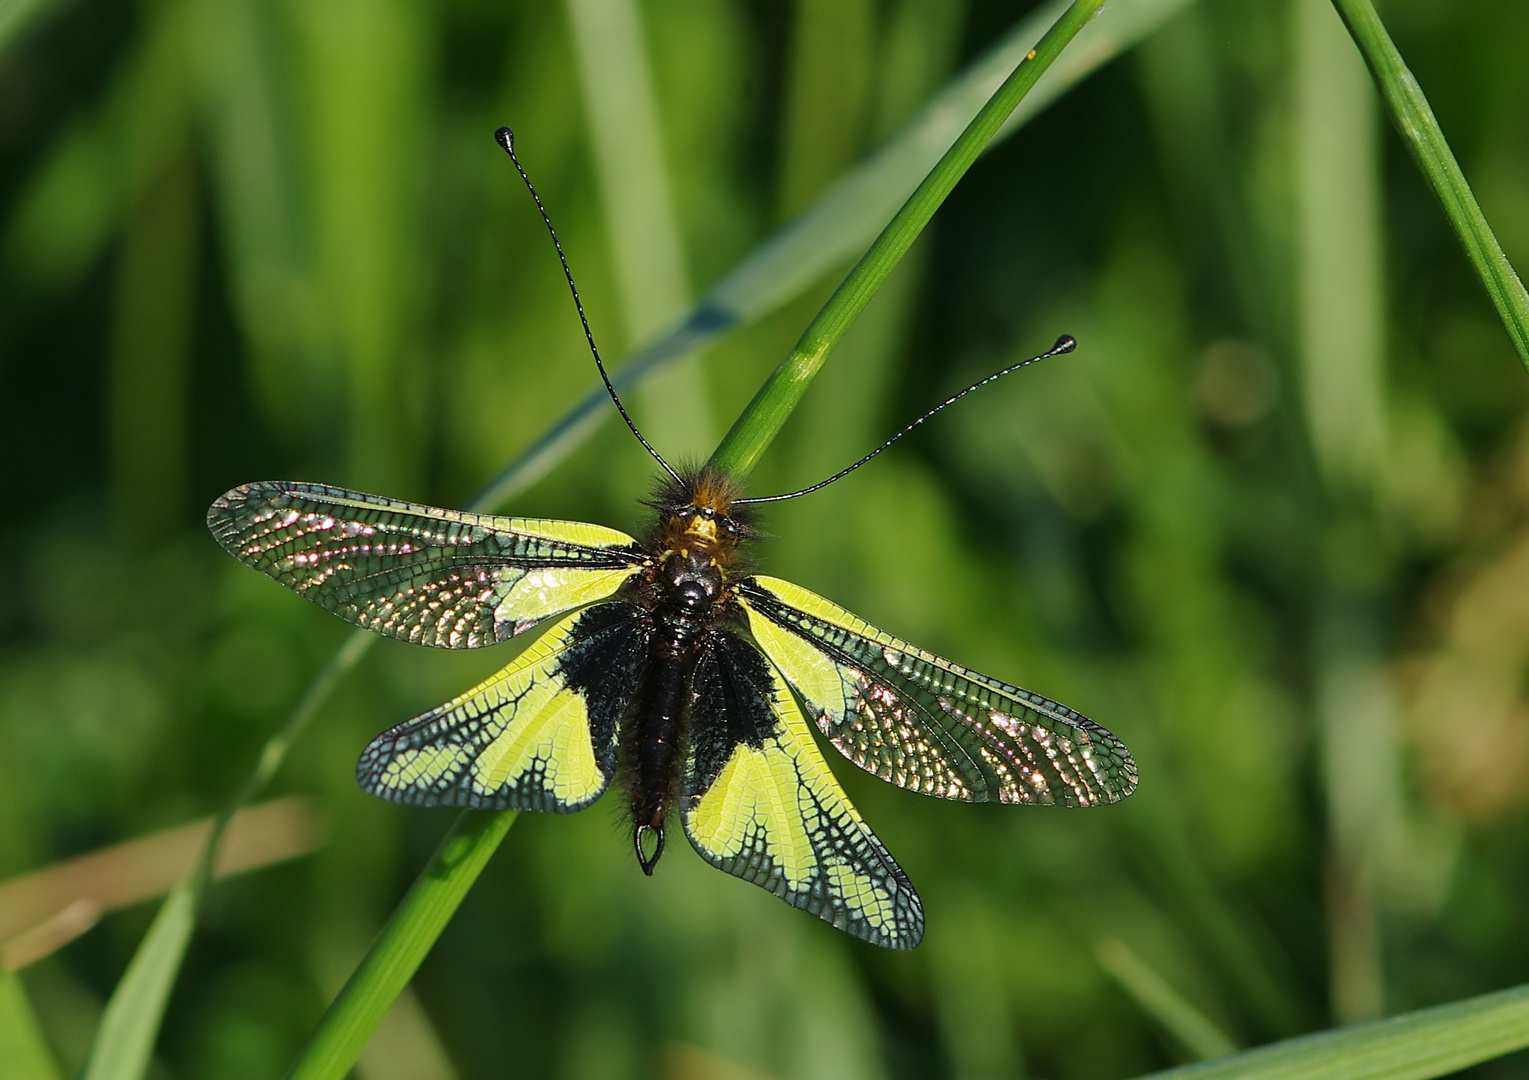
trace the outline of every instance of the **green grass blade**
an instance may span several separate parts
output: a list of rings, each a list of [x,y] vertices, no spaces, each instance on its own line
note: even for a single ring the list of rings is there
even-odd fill
[[[221,840],[234,815],[264,789],[279,768],[292,744],[301,734],[341,677],[358,663],[378,637],[360,629],[352,634],[314,679],[277,733],[268,740],[255,769],[219,816],[191,874],[168,895],[107,1004],[82,1074],[84,1080],[138,1080],[145,1074],[174,982],[195,928],[198,909],[209,882]]]
[[[49,16],[62,6],[62,0],[0,0],[0,57],[27,33],[35,29]]]
[[[1007,76],[1067,6],[1062,0],[1028,17],[936,94],[899,133],[828,188],[818,199],[762,243],[702,296],[679,322],[617,366],[611,375],[618,391],[625,393],[658,370],[705,347],[729,332],[779,308],[871,242]],[[1114,0],[1078,37],[1014,111],[993,141],[1001,140],[1087,76],[1141,40],[1193,0]],[[546,475],[612,413],[604,387],[596,386],[544,435],[514,459],[486,487],[474,506],[497,506]]]
[[[566,0],[575,45],[611,257],[627,341],[646,341],[666,328],[688,308],[692,294],[664,151],[664,132],[660,124],[640,12],[636,0]],[[639,422],[651,441],[679,459],[696,459],[707,453],[717,440],[698,356],[690,356],[645,382],[637,398]]]
[[[1006,75],[1031,48],[1064,4],[1053,4],[1029,18],[949,84],[901,132],[763,244],[711,289],[674,328],[638,352],[612,376],[618,390],[629,391],[660,369],[789,301],[874,236]],[[1055,64],[994,137],[1001,138],[1077,82],[1135,43],[1192,0],[1120,0],[1079,34],[1076,47]],[[541,479],[580,445],[609,414],[608,398],[602,386],[593,390],[499,472],[467,508],[488,512]],[[228,818],[262,790],[339,679],[357,664],[377,638],[358,630],[321,671],[262,752],[259,765],[224,812],[200,859],[210,865]],[[141,1040],[151,1046],[172,982],[128,982],[125,976],[108,1006],[108,1014],[130,1016],[153,1027]],[[154,939],[153,947],[161,953],[149,970],[177,967],[189,942],[206,879],[198,874],[164,902],[167,907],[189,896],[192,919],[175,923],[181,932]],[[159,995],[159,1000],[113,1011],[120,996]],[[140,1071],[104,1074],[136,1080]],[[138,952],[151,947],[147,937]]]
[[[829,187],[819,199],[786,224],[706,294],[685,324],[695,329],[755,320],[789,301],[828,272],[865,248],[910,196],[1009,75],[1069,6],[1067,0],[1056,0],[1020,22],[1008,34],[937,93],[899,133]],[[1055,63],[996,133],[994,140],[1006,137],[1081,80],[1144,37],[1191,0],[1116,0],[1079,34],[1074,47]]]
[[[1529,1046],[1529,985],[1365,1024],[1288,1040],[1212,1061],[1152,1074],[1150,1080],[1348,1080],[1428,1080]]]
[[[0,1075],[13,1080],[58,1080],[60,1074],[33,1012],[23,984],[15,972],[0,967]]]
[[[347,1075],[379,1021],[408,983],[518,815],[518,811],[466,812],[458,818],[430,861],[330,1007],[288,1076],[292,1080],[340,1079]]]
[[[1450,222],[1496,308],[1524,364],[1529,368],[1529,295],[1491,230],[1422,90],[1399,53],[1370,0],[1332,0],[1365,59],[1395,127],[1442,204]]]
[[[1095,953],[1100,964],[1138,1004],[1145,1012],[1196,1057],[1203,1060],[1221,1057],[1236,1052],[1237,1046],[1209,1017],[1175,989],[1156,971],[1117,938],[1106,938],[1097,943]]]
[[[713,457],[738,472],[755,461],[798,401],[805,386],[941,203],[1044,70],[1102,4],[1103,0],[1075,0],[1063,17],[1004,82],[819,313],[784,368],[803,355],[809,357],[810,370],[801,375],[802,361],[784,376],[777,370]],[[394,998],[401,992],[514,820],[515,811],[492,815],[464,813],[333,1004],[289,1075],[292,1080],[338,1080],[347,1073]]]
[[[195,924],[197,903],[206,883],[195,880],[203,877],[199,872],[173,890],[160,909],[106,1007],[82,1073],[82,1080],[136,1080],[146,1073],[168,999]]]
[[[1064,48],[1098,12],[1104,0],[1076,0],[1021,60],[901,207],[803,333],[796,347],[764,384],[724,438],[711,460],[726,472],[741,478],[750,472],[798,403],[823,363],[952,190]]]

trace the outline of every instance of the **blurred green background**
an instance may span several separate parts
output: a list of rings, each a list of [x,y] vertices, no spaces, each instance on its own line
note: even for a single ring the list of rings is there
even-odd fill
[[[980,161],[834,358],[751,482],[755,494],[806,484],[842,465],[941,395],[1073,332],[1081,348],[987,389],[832,490],[770,510],[760,563],[931,649],[1067,702],[1116,731],[1138,756],[1142,789],[1125,804],[1090,812],[949,805],[895,790],[834,762],[853,799],[924,895],[929,934],[913,954],[877,952],[676,849],[646,881],[625,842],[618,797],[571,818],[523,815],[357,1070],[362,1078],[1122,1077],[1209,1053],[1466,996],[1529,980],[1529,382],[1429,191],[1383,120],[1357,54],[1324,0],[1198,0]],[[257,478],[310,478],[456,507],[593,384],[591,365],[539,220],[491,135],[507,122],[559,228],[608,355],[640,346],[1029,9],[992,0],[568,0],[568,4],[455,0],[14,0],[0,11],[0,859],[0,878],[215,811],[347,628],[226,557],[202,528],[203,508],[227,486]],[[170,1006],[154,1076],[278,1076],[453,817],[364,797],[352,781],[356,752],[375,732],[452,696],[505,661],[502,651],[457,655],[382,642],[326,706],[276,783],[321,805],[331,841],[315,855],[219,884]],[[1382,8],[1512,260],[1529,267],[1529,11],[1520,0],[1388,0]],[[631,404],[669,456],[703,457],[832,287],[831,280],[648,383]],[[139,904],[26,970],[23,979],[61,1060],[73,1066],[153,911]],[[506,510],[637,527],[653,469],[628,434],[611,423]],[[1529,1061],[1509,1057],[1474,1075],[1529,1076]]]

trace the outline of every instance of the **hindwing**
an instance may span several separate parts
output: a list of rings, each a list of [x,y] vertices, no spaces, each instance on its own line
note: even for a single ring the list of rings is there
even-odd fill
[[[682,781],[682,817],[687,836],[706,862],[754,884],[868,942],[893,949],[911,948],[921,940],[924,926],[922,904],[905,874],[857,813],[818,751],[802,712],[781,677],[752,644],[729,632],[717,632],[698,658],[694,673],[689,746]]]
[[[648,637],[642,610],[624,602],[612,602],[561,617],[509,665],[488,680],[450,702],[380,734],[364,749],[356,770],[361,788],[387,800],[406,804],[569,812],[591,804],[607,787],[616,767],[619,724],[645,671]]]
[[[736,587],[753,636],[801,697],[817,726],[851,762],[880,778],[907,789],[954,800],[1082,806],[1113,802],[1130,794],[1138,783],[1135,763],[1122,743],[1109,731],[1061,703],[970,670],[893,637],[806,589],[772,577],[753,577]]]
[[[646,561],[632,537],[616,530],[585,523],[481,515],[436,508],[323,485],[288,482],[260,482],[235,487],[213,503],[206,518],[215,538],[235,557],[354,624],[394,638],[437,647],[473,648],[504,641],[544,618],[609,597]]]

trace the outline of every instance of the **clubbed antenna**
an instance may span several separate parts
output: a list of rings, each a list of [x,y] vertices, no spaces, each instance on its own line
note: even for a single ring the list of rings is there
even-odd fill
[[[942,410],[966,395],[1017,370],[1044,359],[1073,351],[1077,343],[1071,335],[1063,334],[1050,350],[1000,370],[965,388],[927,411],[857,461],[829,477],[808,487],[788,493],[764,497],[736,499],[733,505],[767,503],[789,500],[817,491],[840,479],[868,462],[891,445]]]
[[[532,197],[553,242],[575,305],[588,344],[603,383],[623,420],[642,446],[667,473],[678,482],[682,479],[641,433],[624,407],[605,368],[585,312],[567,259],[549,216],[526,171],[519,161],[514,148],[514,132],[508,127],[502,127],[496,132],[495,139],[508,155]]]

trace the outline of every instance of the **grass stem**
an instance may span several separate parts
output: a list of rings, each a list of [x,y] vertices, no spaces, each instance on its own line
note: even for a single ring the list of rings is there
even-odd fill
[[[1381,1020],[1287,1040],[1215,1060],[1152,1074],[1143,1080],[1421,1080],[1447,1075],[1529,1045],[1529,987],[1523,986]]]
[[[799,401],[807,384],[938,207],[1053,58],[1100,7],[1104,0],[1077,0],[1003,84],[882,233],[806,331],[793,354],[769,380],[712,457],[737,473],[752,467]],[[516,817],[512,811],[495,814],[467,813],[460,818],[322,1020],[289,1075],[290,1080],[341,1080],[348,1072],[394,998],[402,991]]]
[[[518,811],[463,811],[420,876],[394,912],[321,1021],[288,1076],[290,1080],[315,1080],[346,1077],[377,1025],[407,985],[517,817]]]
[[[1529,294],[1494,235],[1465,177],[1420,86],[1402,58],[1370,0],[1332,0],[1365,59],[1392,121],[1439,200],[1467,255],[1492,300],[1523,363],[1529,368]]]
[[[1075,0],[999,87],[885,227],[802,334],[795,348],[761,387],[712,455],[711,462],[740,480],[748,475],[779,431],[830,354],[966,172],[1062,50],[1100,10],[1104,0]]]

